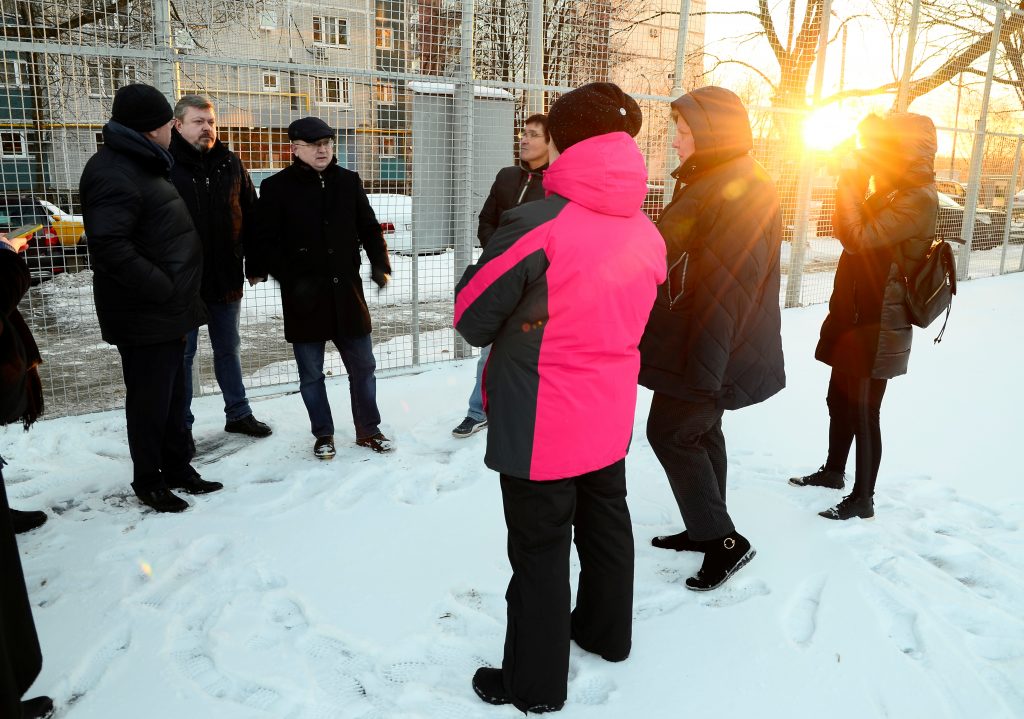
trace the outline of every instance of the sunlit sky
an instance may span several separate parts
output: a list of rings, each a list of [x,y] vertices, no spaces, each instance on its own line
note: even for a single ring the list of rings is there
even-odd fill
[[[869,0],[835,1],[829,36],[837,38],[828,46],[821,96],[827,97],[843,89],[876,87],[891,82],[902,72],[905,38],[894,44],[888,27]],[[778,65],[764,37],[744,38],[761,30],[758,20],[748,15],[709,14],[706,19],[706,43],[709,53],[742,60],[774,78],[778,77]],[[805,140],[817,149],[828,149],[850,137],[861,118],[869,112],[885,112],[894,105],[895,94],[885,94],[872,97],[849,99],[828,105],[810,117],[806,126]],[[973,86],[964,88],[957,111],[957,89],[949,83],[914,101],[908,109],[931,116],[938,126],[973,130],[979,114],[981,99],[981,77],[963,75]],[[988,130],[1018,132],[1024,115],[1012,91],[997,85],[993,87]],[[736,63],[718,67],[708,79],[734,89],[760,87],[760,103],[769,104],[771,91],[764,82],[751,82],[756,73]],[[937,30],[931,30],[919,38],[914,58],[918,62],[924,60],[926,69],[934,67],[946,54],[945,48],[950,42]],[[710,0],[707,11],[716,13],[757,9],[755,0]],[[772,6],[777,32],[785,43],[787,2],[775,1]],[[841,18],[864,14],[848,24],[845,59],[838,30]],[[940,155],[948,154],[952,148],[953,132],[940,132]],[[995,10],[979,2],[977,11],[993,19]],[[969,149],[969,138],[961,133],[957,152]],[[986,65],[984,56],[972,65],[983,73]],[[808,95],[813,88],[815,71],[812,67],[808,85]],[[798,21],[806,0],[797,3]],[[926,74],[919,69],[915,77]]]

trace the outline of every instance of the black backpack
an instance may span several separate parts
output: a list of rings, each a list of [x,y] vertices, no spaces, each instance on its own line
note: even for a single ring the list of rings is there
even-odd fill
[[[925,329],[944,311],[946,316],[941,330],[934,340],[935,344],[941,341],[951,309],[952,299],[956,292],[956,272],[955,261],[951,245],[943,239],[936,239],[931,246],[917,271],[912,274],[905,274],[904,279],[906,286],[906,304],[911,324]]]

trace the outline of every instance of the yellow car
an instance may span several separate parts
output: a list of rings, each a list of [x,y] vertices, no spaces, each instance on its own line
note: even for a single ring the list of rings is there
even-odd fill
[[[50,220],[50,226],[60,240],[60,244],[65,248],[77,246],[83,237],[84,231],[84,222],[81,215],[74,215],[64,211],[57,206],[45,200],[38,199],[38,203],[42,206]]]

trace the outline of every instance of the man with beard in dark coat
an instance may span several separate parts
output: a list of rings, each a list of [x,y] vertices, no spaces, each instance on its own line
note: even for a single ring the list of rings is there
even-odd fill
[[[111,119],[103,128],[104,144],[86,165],[79,184],[93,277],[95,305],[103,339],[119,348],[125,385],[128,442],[134,467],[132,487],[139,500],[160,512],[181,512],[190,505],[170,490],[201,494],[222,489],[221,483],[204,481],[190,464],[190,450],[184,424],[185,393],[184,366],[185,336],[205,321],[205,313],[199,293],[202,269],[201,245],[185,203],[169,179],[173,159],[169,151],[173,113],[165,97],[155,88],[141,83],[121,87],[114,96]]]
[[[749,541],[736,531],[726,506],[727,457],[722,424],[723,413],[769,399],[785,386],[779,299],[781,228],[779,199],[767,171],[750,156],[752,137],[747,112],[736,94],[719,87],[702,87],[671,103],[676,132],[673,143],[680,160],[675,193],[657,223],[667,245],[668,279],[660,289],[641,344],[640,383],[654,391],[646,434],[667,475],[686,528],[679,534],[653,538],[652,545],[663,548],[705,553],[699,574],[686,580],[687,588],[698,591],[714,590],[756,554]]]
[[[202,243],[203,269],[200,293],[208,314],[208,327],[214,358],[214,372],[224,400],[226,421],[224,431],[258,437],[267,437],[273,432],[269,426],[255,418],[247,400],[241,369],[239,326],[243,284],[243,257],[247,265],[245,275],[252,286],[265,279],[267,274],[254,263],[252,234],[255,221],[256,192],[248,173],[239,158],[218,139],[215,112],[211,99],[201,95],[184,95],[174,108],[175,120],[170,149],[175,160],[171,178],[187,205]],[[197,328],[188,334],[185,355],[185,426],[191,442],[194,418],[191,409],[193,363],[197,350],[199,332]]]
[[[31,686],[41,670],[42,658],[21,563],[2,475],[4,460],[0,456],[0,716],[27,719],[39,719],[51,715],[53,704],[49,697],[42,696],[23,701],[22,696]],[[36,367],[41,360],[37,345],[16,306],[30,286],[29,268],[18,254],[26,244],[25,238],[9,238],[0,233],[0,426],[18,422],[28,428],[42,412],[42,397],[40,381]]]
[[[390,280],[391,270],[386,242],[358,174],[339,166],[334,155],[335,131],[319,118],[307,117],[292,122],[288,129],[294,160],[292,165],[262,182],[259,204],[260,251],[266,259],[269,271],[280,283],[286,340],[292,344],[300,379],[300,392],[310,418],[315,457],[326,460],[335,457],[334,425],[323,372],[326,341],[335,343],[348,374],[356,444],[377,452],[390,452],[392,443],[380,430],[380,416],[376,399],[375,361],[371,339],[371,322],[363,291],[360,250],[364,249],[371,265],[371,280],[382,290]]]

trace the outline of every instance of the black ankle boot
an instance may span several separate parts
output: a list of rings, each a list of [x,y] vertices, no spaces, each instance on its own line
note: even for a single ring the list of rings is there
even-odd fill
[[[48,696],[41,696],[27,700],[21,701],[21,711],[22,719],[45,719],[53,714],[54,707],[53,702]]]
[[[651,541],[652,546],[677,551],[705,552],[707,542],[693,540],[688,536],[688,532],[686,530],[677,534],[654,537]]]
[[[858,498],[851,494],[844,498],[834,507],[824,511],[819,512],[819,516],[829,519],[836,520],[846,520],[857,517],[867,520],[874,519],[873,500],[871,497],[863,498]]]
[[[538,714],[559,711],[564,706],[564,702],[553,704],[544,704],[524,705],[514,700],[505,690],[502,670],[498,668],[482,667],[473,676],[472,685],[475,692],[484,702],[495,705],[515,704],[518,709],[525,712]]]
[[[815,472],[806,476],[789,478],[789,484],[796,486],[817,486],[835,489],[843,489],[845,482],[845,475],[843,471],[839,470],[827,469],[824,465]]]
[[[696,591],[710,591],[720,586],[755,556],[756,552],[745,537],[734,531],[725,537],[708,542],[703,563],[697,575],[686,580],[687,588]]]

